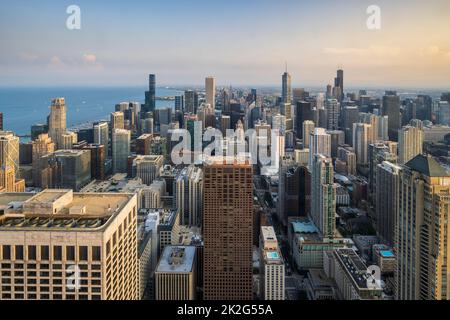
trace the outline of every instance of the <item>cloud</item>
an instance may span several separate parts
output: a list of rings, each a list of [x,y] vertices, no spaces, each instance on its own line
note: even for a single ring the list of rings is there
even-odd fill
[[[339,48],[332,47],[330,48],[324,48],[324,53],[334,55],[343,55],[366,56],[387,56],[391,57],[394,56],[398,56],[401,52],[400,48],[387,46],[368,46],[370,47],[362,48],[349,47]]]
[[[89,63],[95,63],[97,62],[97,58],[95,54],[84,54],[83,57],[83,61]]]
[[[60,57],[56,56],[52,56],[50,60],[50,67],[56,68],[60,68],[65,67],[65,64]]]

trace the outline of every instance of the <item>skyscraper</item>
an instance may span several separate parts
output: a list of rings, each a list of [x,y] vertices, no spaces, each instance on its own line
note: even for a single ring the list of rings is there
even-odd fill
[[[154,74],[150,74],[149,77],[149,90],[145,92],[145,103],[142,109],[141,115],[145,115],[146,112],[152,112],[155,110],[156,106],[156,75]]]
[[[133,171],[134,169],[137,177],[141,178],[142,182],[147,185],[151,185],[154,179],[158,178],[160,175],[164,161],[164,157],[161,155],[138,155],[133,161]]]
[[[184,94],[185,106],[185,112],[193,114],[196,114],[198,106],[198,95],[196,91],[191,90],[187,90]]]
[[[175,196],[176,200],[176,205],[180,212],[181,216],[181,225],[197,226],[201,226],[203,205],[203,172],[201,168],[191,165],[191,166],[184,168],[177,177],[175,182],[176,186]]]
[[[313,221],[320,231],[324,239],[333,239],[335,234],[336,224],[335,218],[336,212],[336,188],[334,184],[334,173],[332,159],[321,154],[315,154],[311,172],[311,216]]]
[[[369,163],[368,152],[369,144],[373,142],[372,139],[372,127],[370,124],[362,123],[354,123],[353,126],[353,147],[355,151],[357,160],[357,164],[362,165],[368,165]]]
[[[113,131],[112,140],[112,148],[113,170],[114,173],[121,172],[127,172],[127,160],[130,153],[130,131],[123,129],[117,129]]]
[[[111,113],[111,132],[112,132],[116,129],[124,129],[124,113],[120,111],[116,111],[116,112]]]
[[[33,184],[38,187],[42,186],[41,185],[41,171],[39,167],[39,159],[43,156],[55,152],[55,145],[49,135],[45,133],[46,134],[40,134],[37,139],[32,142],[32,156],[33,178]]]
[[[292,100],[291,78],[291,75],[287,72],[287,68],[286,67],[286,71],[282,76],[282,103],[287,103],[291,104]]]
[[[322,128],[315,128],[313,132],[310,135],[310,139],[309,143],[310,149],[310,154],[309,167],[311,170],[314,160],[314,156],[317,154],[321,154],[327,157],[331,157],[331,137],[326,131],[326,129]]]
[[[106,122],[102,122],[94,124],[93,128],[94,134],[94,144],[98,144],[103,145],[107,148],[108,148],[109,140],[109,132],[108,123]]]
[[[398,141],[398,131],[401,127],[400,110],[400,97],[394,92],[390,92],[388,91],[384,97],[383,95],[382,114],[384,116],[388,116],[388,133],[390,141]]]
[[[335,96],[338,101],[342,101],[344,97],[344,72],[342,69],[338,69],[340,70],[337,70],[337,76],[335,79]]]
[[[19,137],[14,134],[13,132],[9,131],[0,131],[0,168],[13,167],[16,175],[18,177],[19,169]]]
[[[302,132],[303,140],[303,147],[304,149],[309,148],[310,144],[310,136],[312,132],[313,134],[315,127],[315,125],[313,121],[308,120],[303,122],[303,129],[302,127],[303,134]]]
[[[410,126],[406,126],[399,130],[398,142],[399,164],[404,164],[411,160],[417,155],[422,153],[423,144],[424,138],[424,134],[422,129],[416,127]]]
[[[213,157],[204,168],[204,202],[203,213],[204,249],[204,300],[252,300],[252,255],[253,223],[252,166],[249,160],[239,164],[234,158],[231,164],[227,163],[227,159]]]
[[[401,167],[386,161],[376,167],[376,189],[377,191],[375,195],[376,223],[377,234],[385,241],[391,245],[394,245],[395,225],[397,217],[398,205],[397,198],[399,190],[399,183],[401,171]]]
[[[325,103],[325,107],[327,119],[327,129],[330,130],[336,130],[340,127],[339,126],[340,104],[337,99],[327,99]]]
[[[450,271],[448,267],[450,238],[449,239],[450,175],[430,156],[418,155],[405,165],[401,174],[398,196],[398,212],[395,236],[395,245],[397,260],[395,275],[396,291],[395,289],[396,298],[400,300],[449,300],[450,286]]]
[[[49,120],[49,134],[53,141],[56,145],[57,149],[61,148],[62,142],[62,136],[66,131],[66,107],[64,98],[54,98],[51,102]]]
[[[215,81],[214,77],[207,77],[205,80],[206,101],[206,103],[210,105],[213,110],[215,110]]]

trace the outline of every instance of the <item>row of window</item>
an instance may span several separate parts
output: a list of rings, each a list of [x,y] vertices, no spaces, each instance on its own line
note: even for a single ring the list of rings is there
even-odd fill
[[[45,260],[62,261],[64,259],[68,261],[88,261],[89,257],[89,247],[90,249],[90,257],[92,261],[101,261],[101,246],[95,246],[91,247],[85,246],[79,246],[77,251],[75,246],[54,246],[52,247],[44,245],[40,246],[32,245],[27,246],[19,245],[3,245],[2,248],[0,258],[2,260]]]

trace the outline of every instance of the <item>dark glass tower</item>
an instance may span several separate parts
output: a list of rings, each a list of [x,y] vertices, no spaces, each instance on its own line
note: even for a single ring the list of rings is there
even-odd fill
[[[155,110],[156,106],[156,75],[154,74],[150,74],[149,77],[149,90],[145,92],[145,103],[143,106],[141,114],[144,115],[148,112],[152,112]]]

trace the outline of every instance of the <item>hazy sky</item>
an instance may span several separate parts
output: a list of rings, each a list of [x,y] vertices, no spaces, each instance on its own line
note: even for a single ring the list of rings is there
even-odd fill
[[[388,0],[328,0],[303,1],[299,0],[130,0],[126,1],[62,0],[2,0],[0,4],[0,86],[28,85],[146,85],[148,73],[156,73],[158,85],[202,84],[205,76],[214,75],[218,84],[251,85],[279,85],[286,60],[295,86],[324,86],[332,81],[338,66],[345,69],[345,86],[450,87],[450,0]],[[81,9],[81,30],[67,30],[66,25],[66,7],[76,3]],[[381,8],[381,30],[375,31],[366,29],[367,7],[374,4]]]

